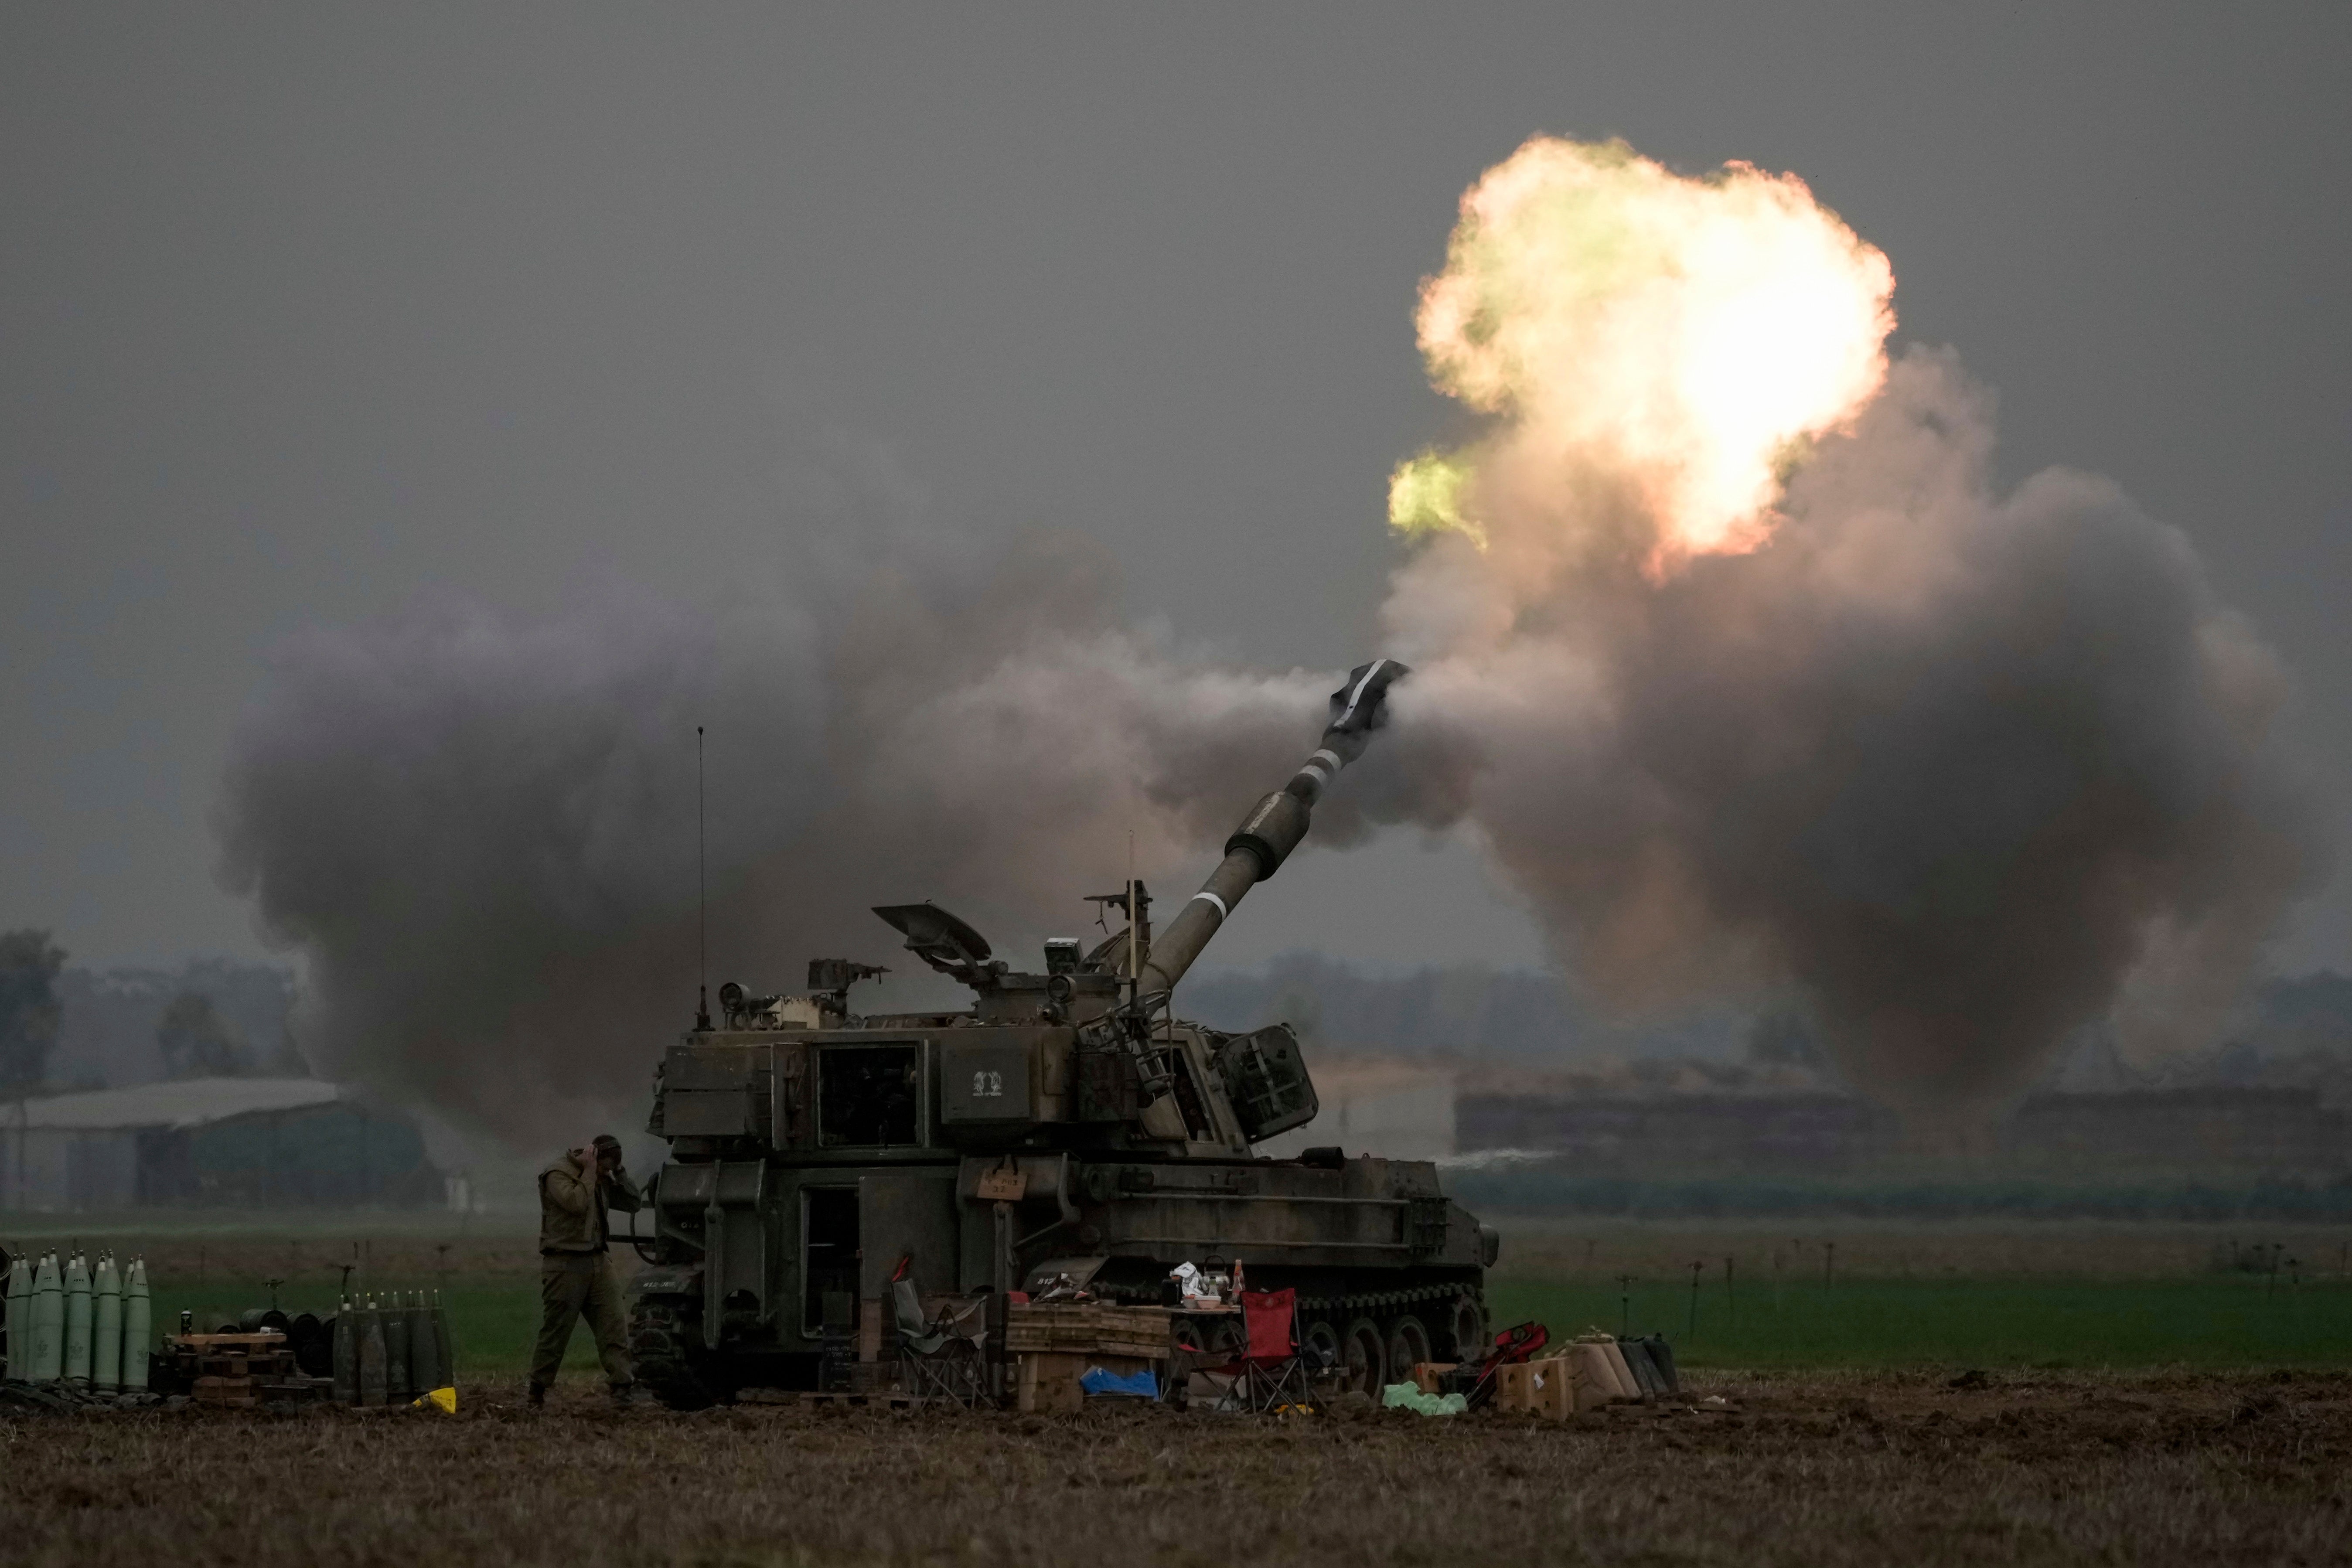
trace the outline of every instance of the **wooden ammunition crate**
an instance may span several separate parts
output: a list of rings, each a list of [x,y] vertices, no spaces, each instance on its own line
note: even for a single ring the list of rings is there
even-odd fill
[[[251,1377],[207,1375],[196,1378],[193,1384],[193,1396],[196,1403],[219,1406],[247,1407],[259,1405],[260,1398]]]
[[[1497,1410],[1530,1412],[1549,1419],[1562,1420],[1580,1408],[1593,1408],[1596,1402],[1588,1397],[1580,1401],[1577,1362],[1564,1353],[1498,1367],[1493,1405]]]
[[[285,1334],[271,1331],[250,1333],[166,1335],[162,1351],[173,1372],[187,1384],[196,1403],[229,1406],[249,1406],[268,1400],[312,1400],[330,1396],[330,1380],[308,1377],[300,1372]]]
[[[1492,1405],[1495,1409],[1505,1412],[1525,1411],[1530,1408],[1533,1379],[1535,1373],[1533,1363],[1505,1363],[1496,1370]]]
[[[1165,1360],[1171,1352],[1170,1311],[1160,1308],[1122,1307],[1107,1303],[1013,1304],[1007,1309],[1004,1348],[1009,1354],[1090,1354],[1153,1361]]]

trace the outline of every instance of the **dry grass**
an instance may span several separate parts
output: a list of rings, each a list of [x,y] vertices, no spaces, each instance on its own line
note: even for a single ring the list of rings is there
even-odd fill
[[[502,1392],[475,1393],[457,1419],[342,1412],[0,1417],[0,1558],[22,1563],[1439,1563],[1622,1561],[1808,1564],[2078,1562],[2337,1562],[2352,1554],[2352,1378],[2326,1374],[1998,1377],[1980,1388],[1893,1373],[1767,1378],[1714,1373],[1707,1384],[1740,1401],[1735,1415],[1614,1412],[1557,1427],[1495,1415],[1444,1421],[1366,1411],[1289,1424],[1127,1407],[1062,1418],[740,1408],[695,1415],[609,1411],[570,1387],[539,1415]]]

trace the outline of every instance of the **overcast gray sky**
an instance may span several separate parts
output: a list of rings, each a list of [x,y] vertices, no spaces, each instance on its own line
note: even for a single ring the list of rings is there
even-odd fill
[[[987,531],[1034,523],[1097,536],[1126,567],[1129,608],[1255,662],[1339,668],[1364,657],[1391,550],[1381,523],[1390,466],[1455,427],[1417,363],[1410,318],[1417,279],[1438,266],[1461,190],[1533,132],[1621,137],[1685,171],[1737,158],[1797,173],[1895,264],[1900,342],[1950,343],[2000,397],[2005,476],[2059,463],[2105,473],[2195,539],[2223,594],[2257,622],[2300,678],[2290,729],[2340,842],[2352,824],[2352,319],[2346,195],[2352,190],[2352,7],[1643,5],[1263,7],[11,6],[0,44],[0,925],[45,924],[84,963],[260,951],[245,910],[216,889],[209,816],[229,735],[270,647],[297,627],[367,618],[442,586],[530,612],[618,578],[690,602],[773,580],[816,445],[845,439],[877,453],[938,524]],[[1539,961],[1539,943],[1465,853],[1408,844],[1298,861],[1219,950],[1228,963],[1307,942],[1349,958]],[[2279,955],[2285,969],[2346,964],[2352,906],[2341,879],[2306,910]]]

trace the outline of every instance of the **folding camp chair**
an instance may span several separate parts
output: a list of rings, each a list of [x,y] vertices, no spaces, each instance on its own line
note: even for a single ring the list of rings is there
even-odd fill
[[[903,1277],[891,1281],[902,1377],[909,1393],[951,1400],[969,1408],[974,1406],[985,1394],[985,1373],[980,1342],[985,1331],[984,1302],[974,1300],[959,1311],[943,1310],[936,1321],[926,1318],[914,1280]]]
[[[1243,1291],[1238,1296],[1244,1338],[1244,1351],[1237,1360],[1205,1371],[1233,1379],[1214,1408],[1262,1414],[1283,1408],[1313,1409],[1306,1366],[1301,1357],[1297,1330],[1295,1289],[1265,1292]]]

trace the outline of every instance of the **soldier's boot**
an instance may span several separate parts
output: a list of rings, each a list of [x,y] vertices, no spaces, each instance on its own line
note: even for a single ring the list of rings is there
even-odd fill
[[[532,1381],[527,1384],[528,1404],[532,1409],[544,1407],[546,1386]]]
[[[610,1397],[614,1406],[623,1408],[652,1403],[648,1394],[638,1383],[632,1381],[625,1383],[614,1383],[609,1385]]]

